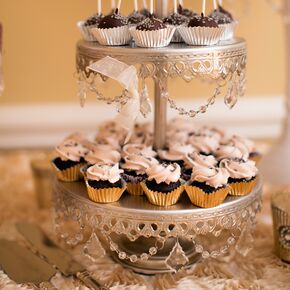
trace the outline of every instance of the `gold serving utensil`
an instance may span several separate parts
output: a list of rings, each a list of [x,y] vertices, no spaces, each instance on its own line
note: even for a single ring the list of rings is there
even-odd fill
[[[56,289],[48,283],[52,277],[58,272],[49,264],[34,254],[26,248],[16,243],[18,242],[1,239],[0,242],[0,266],[7,275],[14,281],[18,284],[31,284],[38,287],[42,284],[50,285],[45,288],[48,289]]]
[[[73,276],[77,278],[81,281],[88,287],[92,289],[105,290],[109,290],[109,288],[101,286],[99,282],[92,278],[89,272],[81,264],[74,260],[70,254],[64,250],[58,247],[53,241],[49,239],[39,226],[34,224],[24,223],[19,223],[15,225],[18,230],[29,243],[31,245],[32,249],[45,258],[48,263],[55,266],[58,270],[66,276]]]

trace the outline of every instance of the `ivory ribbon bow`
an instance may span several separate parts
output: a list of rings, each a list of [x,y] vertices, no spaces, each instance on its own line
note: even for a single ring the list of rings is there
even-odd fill
[[[134,125],[139,114],[141,112],[144,117],[151,112],[151,106],[146,89],[143,90],[141,94],[139,94],[138,87],[138,77],[136,68],[111,57],[108,56],[92,64],[88,68],[91,70],[101,74],[115,80],[119,82],[122,87],[126,89],[130,93],[131,97],[124,106],[122,106],[116,120],[121,126],[128,130],[128,135],[126,139],[126,143],[130,138],[133,131]]]

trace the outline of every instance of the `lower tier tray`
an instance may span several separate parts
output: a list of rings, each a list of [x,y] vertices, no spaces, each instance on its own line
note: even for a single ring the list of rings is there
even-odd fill
[[[214,208],[204,209],[193,206],[185,192],[179,203],[171,207],[163,208],[152,205],[148,202],[145,196],[133,196],[126,193],[122,197],[119,202],[108,204],[98,204],[90,201],[87,195],[84,182],[67,183],[56,181],[54,186],[55,200],[55,226],[56,232],[60,238],[64,239],[66,243],[72,246],[83,243],[83,253],[93,261],[97,260],[107,254],[111,254],[114,259],[125,266],[137,272],[147,274],[154,274],[168,272],[174,272],[184,267],[188,267],[200,259],[216,258],[226,254],[233,249],[244,255],[248,253],[251,248],[253,239],[252,234],[256,220],[256,216],[261,207],[262,182],[260,178],[255,188],[248,196],[236,197],[229,196],[224,203]]]

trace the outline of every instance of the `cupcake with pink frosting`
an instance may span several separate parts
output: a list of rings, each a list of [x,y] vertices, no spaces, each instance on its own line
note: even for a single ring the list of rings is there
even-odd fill
[[[187,156],[186,157],[184,163],[184,169],[182,173],[182,178],[186,181],[190,180],[193,168],[197,166],[214,167],[216,166],[218,162],[215,158],[214,156],[210,155],[209,156],[201,154],[197,152],[193,152],[193,153]]]
[[[158,163],[157,159],[153,157],[147,156],[145,156],[139,153],[140,154],[132,154],[124,157],[122,164],[121,162],[121,167],[124,171],[125,172],[121,175],[127,184],[127,191],[132,195],[143,195],[143,190],[141,184],[146,178],[146,170],[151,166]]]
[[[205,155],[209,155],[216,151],[219,146],[220,146],[219,141],[219,140],[216,136],[212,135],[204,134],[200,134],[196,135],[192,135],[188,140],[188,144],[192,145],[192,146],[195,150],[196,151]]]
[[[86,141],[78,135],[71,135],[62,142],[62,143],[55,148],[56,154],[57,156],[52,162],[53,169],[57,177],[61,181],[70,182],[79,181],[82,177],[80,170],[85,163],[84,157],[85,158],[89,151],[86,146]]]
[[[209,208],[217,206],[222,203],[230,192],[231,188],[228,184],[229,175],[228,171],[224,168],[215,167],[199,166],[193,167],[190,181],[185,185],[185,189],[190,199],[193,204],[199,207],[205,208]]]
[[[96,164],[96,165],[89,167],[86,172],[85,177],[88,195],[91,200],[98,203],[110,203],[118,201],[126,189],[125,183],[121,180],[121,175],[124,171],[120,169],[118,164],[108,165],[104,165]]]
[[[153,150],[152,146],[148,146],[144,144],[128,144],[124,146],[123,146],[121,154],[123,158],[127,156],[129,156],[133,154],[140,154],[146,157],[155,157],[157,156],[157,152],[154,150]]]
[[[183,191],[183,186],[180,179],[181,175],[181,170],[180,166],[176,163],[171,164],[161,163],[163,164],[158,163],[153,165],[146,170],[147,180],[141,184],[148,199],[152,204],[160,206],[169,206],[173,205],[177,203]]]
[[[249,152],[247,148],[244,146],[237,147],[232,144],[229,144],[225,145],[220,145],[220,147],[214,152],[216,159],[220,161],[224,159],[231,159],[248,160],[249,156]]]
[[[258,171],[254,161],[250,160],[245,161],[241,160],[233,160],[225,159],[220,162],[220,166],[225,169],[226,169],[229,175],[229,184],[231,188],[230,195],[239,196],[243,196],[248,194],[252,191],[256,184]]]

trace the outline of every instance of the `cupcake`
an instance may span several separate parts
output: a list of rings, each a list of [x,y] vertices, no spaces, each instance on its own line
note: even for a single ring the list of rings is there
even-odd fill
[[[146,17],[144,15],[137,11],[135,11],[129,15],[128,18],[128,24],[132,25],[136,25],[143,21]]]
[[[89,167],[86,172],[86,183],[88,195],[91,200],[98,203],[110,203],[118,201],[126,189],[125,185],[121,178],[121,174],[123,173],[123,170],[120,170],[118,164],[110,165],[100,165],[96,164],[96,165]]]
[[[218,161],[225,159],[231,159],[248,160],[249,156],[249,152],[247,148],[243,146],[237,147],[235,145],[231,144],[226,144],[228,145],[220,145],[220,147],[214,152],[215,156]]]
[[[178,12],[179,14],[184,16],[188,18],[191,18],[197,15],[198,14],[189,9],[185,8],[184,9],[182,5],[179,5],[178,8]]]
[[[203,134],[205,135],[192,135],[188,140],[188,144],[190,144],[194,149],[200,153],[205,155],[209,155],[216,151],[219,146],[220,146],[219,141],[220,140],[213,135],[207,135]]]
[[[180,166],[176,163],[170,164],[163,163],[161,164],[155,164],[146,170],[147,180],[142,183],[143,189],[149,201],[153,204],[159,206],[169,206],[173,205],[177,203],[183,191],[183,187],[180,180],[181,174],[181,170]]]
[[[213,155],[204,155],[197,152],[193,152],[193,153],[185,157],[184,162],[184,167],[182,174],[182,178],[186,181],[190,180],[192,172],[193,167],[197,166],[214,167],[216,166],[218,162]]]
[[[170,130],[166,132],[166,146],[169,148],[173,146],[177,143],[186,144],[188,140],[189,136],[188,132],[181,130]]]
[[[175,26],[168,26],[158,19],[151,15],[151,16],[147,18],[135,27],[130,27],[130,32],[137,46],[150,48],[159,47],[163,47],[168,46],[172,38],[175,31]]]
[[[260,152],[259,153],[255,147],[254,142],[248,139],[238,135],[234,135],[234,136],[228,141],[241,150],[243,150],[245,147],[247,151],[248,149],[249,155],[249,159],[254,161],[258,163],[261,159],[262,158],[262,154]]]
[[[121,167],[124,171],[125,172],[121,175],[127,184],[127,191],[132,195],[143,195],[143,190],[141,184],[146,178],[146,170],[151,166],[158,163],[157,159],[156,159],[152,157],[146,157],[140,154],[133,154],[128,156],[124,157],[123,163],[121,163]]]
[[[217,22],[219,26],[224,28],[224,31],[221,37],[221,40],[226,40],[231,39],[234,37],[234,33],[238,22],[233,20],[232,15],[228,13],[229,14],[224,13],[219,9],[215,9],[209,16],[211,17]]]
[[[83,37],[86,41],[90,41],[93,42],[98,40],[96,38],[91,31],[91,29],[96,28],[97,28],[100,22],[103,17],[103,15],[96,14],[96,15],[89,17],[87,20],[78,22],[77,25],[81,32],[83,36]]]
[[[163,23],[164,23],[167,25],[171,25],[177,28],[181,25],[185,24],[188,22],[188,18],[185,16],[178,13],[173,13],[167,17],[163,19]],[[180,34],[177,29],[176,30],[172,38],[171,42],[175,43],[182,42],[183,42],[183,40]]]
[[[178,144],[173,144],[166,150],[158,150],[158,156],[161,161],[161,162],[172,163],[178,163],[181,167],[183,166],[185,157],[190,154],[194,152],[194,148],[189,144],[188,145],[180,144],[176,143]]]
[[[204,16],[202,12],[201,16],[196,16],[192,17],[187,26],[179,26],[178,30],[185,42],[189,45],[196,45],[201,46],[214,45],[219,42],[224,31],[224,27],[219,27],[215,20],[213,18]]]
[[[220,167],[226,169],[230,176],[229,180],[229,184],[231,188],[230,195],[238,196],[242,196],[246,195],[252,191],[256,184],[257,178],[258,169],[255,165],[255,162],[250,160],[246,161],[240,160],[231,160],[225,159],[220,162]]]
[[[72,135],[69,139],[65,139],[61,144],[56,147],[56,152],[57,156],[52,162],[53,169],[57,177],[61,181],[70,182],[79,181],[82,177],[80,170],[83,165],[85,165],[85,157],[88,153],[88,149],[76,138],[72,138]]]
[[[129,43],[131,39],[131,36],[129,32],[128,23],[128,18],[123,16],[119,14],[118,9],[116,9],[114,13],[106,16],[101,20],[97,28],[90,29],[91,31],[101,45],[107,45],[112,46],[125,45]]]
[[[91,144],[87,146],[89,150],[84,159],[90,167],[90,165],[101,164],[114,164],[119,163],[120,159],[121,161],[121,156],[120,152],[116,150],[109,145],[105,145],[93,143],[91,143]]]
[[[147,146],[143,144],[126,144],[122,149],[122,153],[121,151],[122,158],[124,158],[133,154],[140,155],[142,155],[146,157],[155,157],[157,156],[157,152],[154,150],[153,150],[152,146]]]
[[[191,180],[185,185],[185,189],[190,199],[193,204],[199,207],[205,208],[209,208],[217,206],[222,203],[230,192],[231,188],[228,184],[229,172],[224,168],[212,167],[200,166],[196,166],[192,168]]]

